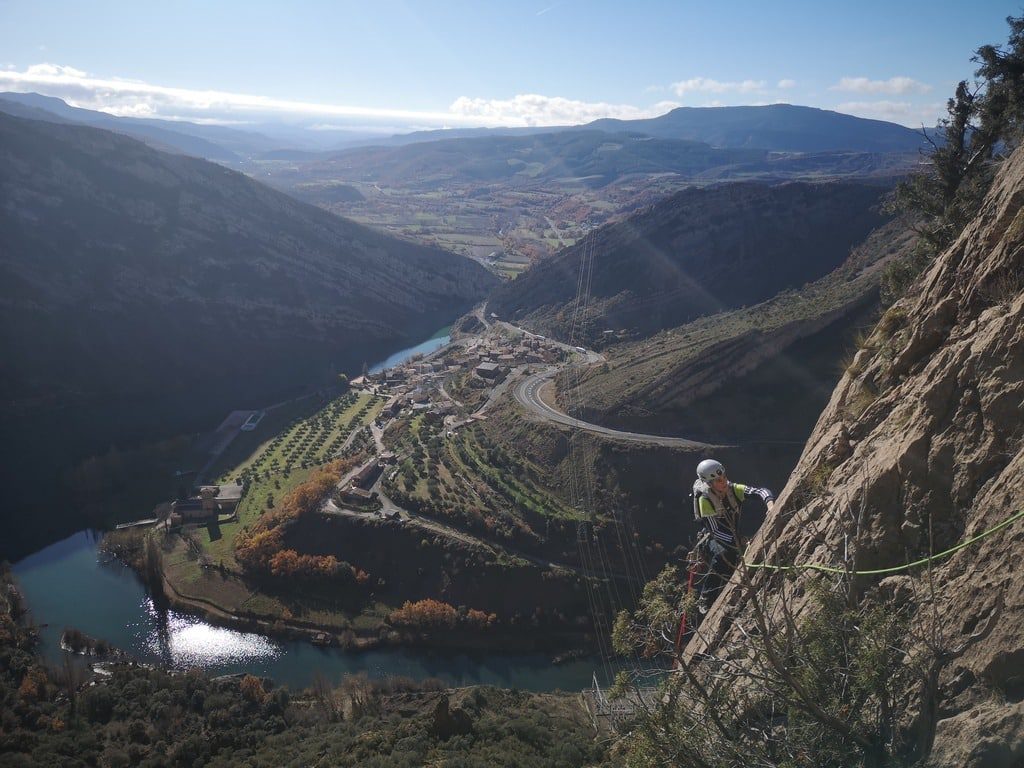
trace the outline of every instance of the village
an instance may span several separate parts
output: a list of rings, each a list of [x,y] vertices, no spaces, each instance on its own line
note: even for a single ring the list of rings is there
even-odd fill
[[[368,395],[382,405],[370,423],[351,433],[337,449],[324,453],[324,460],[343,454],[359,436],[372,435],[369,459],[339,478],[337,492],[324,503],[324,514],[374,515],[386,520],[408,521],[412,516],[386,496],[381,487],[381,480],[398,472],[398,465],[407,457],[389,446],[387,431],[400,417],[424,413],[443,421],[443,433],[450,438],[463,426],[486,419],[490,405],[508,391],[513,381],[542,370],[553,371],[572,356],[581,354],[583,350],[525,331],[491,316],[488,320],[479,315],[478,332],[461,335],[429,355],[416,355],[403,364],[358,376],[347,383],[351,393]],[[199,475],[190,495],[162,506],[154,513],[169,530],[237,522],[237,507],[249,489],[241,479],[217,484],[203,484]],[[218,428],[216,451],[225,451],[232,438],[259,425],[265,412],[235,411]]]
[[[375,456],[340,480],[338,494],[325,504],[325,511],[372,512],[387,520],[408,520],[411,516],[385,495],[381,487],[382,477],[393,479],[404,456],[390,448],[386,430],[403,414],[413,415],[420,411],[442,420],[444,436],[450,438],[465,425],[485,419],[488,407],[506,392],[512,381],[542,368],[553,368],[566,360],[576,349],[500,322],[493,315],[482,334],[462,337],[429,355],[412,359],[403,365],[360,376],[350,383],[351,387],[387,399],[379,415],[369,427],[374,439]]]

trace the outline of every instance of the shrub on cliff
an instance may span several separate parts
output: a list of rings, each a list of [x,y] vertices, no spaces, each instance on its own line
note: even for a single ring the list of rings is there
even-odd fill
[[[931,146],[926,170],[913,174],[897,186],[890,201],[891,210],[911,213],[919,239],[914,254],[889,264],[883,276],[882,295],[884,303],[890,304],[899,298],[919,272],[940,252],[950,245],[978,211],[995,175],[993,161],[1019,144],[1024,133],[1024,18],[1009,17],[1010,34],[1007,47],[985,45],[978,49],[973,60],[981,65],[974,74],[981,79],[972,86],[962,80],[947,103],[947,117],[940,121],[937,140],[925,133]]]

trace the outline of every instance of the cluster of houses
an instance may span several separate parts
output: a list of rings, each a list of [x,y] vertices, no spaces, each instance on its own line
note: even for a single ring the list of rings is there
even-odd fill
[[[561,359],[563,353],[558,346],[545,339],[534,336],[521,338],[515,341],[507,340],[492,340],[476,342],[468,346],[460,357],[456,358],[459,366],[467,369],[472,367],[477,375],[490,380],[501,380],[513,366],[525,364],[551,364]]]
[[[340,498],[344,501],[357,504],[369,501],[374,498],[373,488],[384,471],[387,467],[395,464],[397,459],[396,454],[389,452],[384,452],[360,468],[341,489]]]
[[[474,341],[457,354],[449,354],[442,358],[422,360],[357,378],[351,382],[353,387],[367,387],[385,388],[396,395],[409,395],[415,401],[416,393],[425,389],[425,385],[451,372],[461,370],[473,370],[475,374],[490,381],[501,381],[513,366],[527,364],[550,364],[560,360],[563,354],[559,346],[541,337],[522,337],[517,340],[482,340]],[[421,402],[427,402],[428,398],[423,394]]]

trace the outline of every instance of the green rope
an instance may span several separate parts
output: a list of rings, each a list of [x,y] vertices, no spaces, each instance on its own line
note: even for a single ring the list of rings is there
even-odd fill
[[[817,564],[791,565],[772,565],[765,563],[749,563],[744,560],[742,564],[752,569],[763,569],[779,571],[806,570],[815,570],[827,573],[859,575],[877,575],[895,573],[932,562],[949,556],[958,551],[972,545],[1006,527],[1024,516],[1024,510],[1022,510],[987,530],[947,550],[903,565],[877,569],[857,571]]]

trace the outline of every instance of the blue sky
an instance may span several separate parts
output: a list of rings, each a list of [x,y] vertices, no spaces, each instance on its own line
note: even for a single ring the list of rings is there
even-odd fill
[[[586,2],[579,0],[501,3],[469,2],[212,2],[140,3],[0,1],[0,90],[34,91],[65,98],[80,106],[132,115],[244,123],[272,118],[301,120],[309,125],[387,129],[480,125],[566,124],[608,116],[646,118],[674,107],[790,102],[916,125],[934,123],[958,80],[972,76],[971,54],[980,44],[1006,41],[1005,16],[1022,14],[1022,7],[1002,2],[796,2]]]

